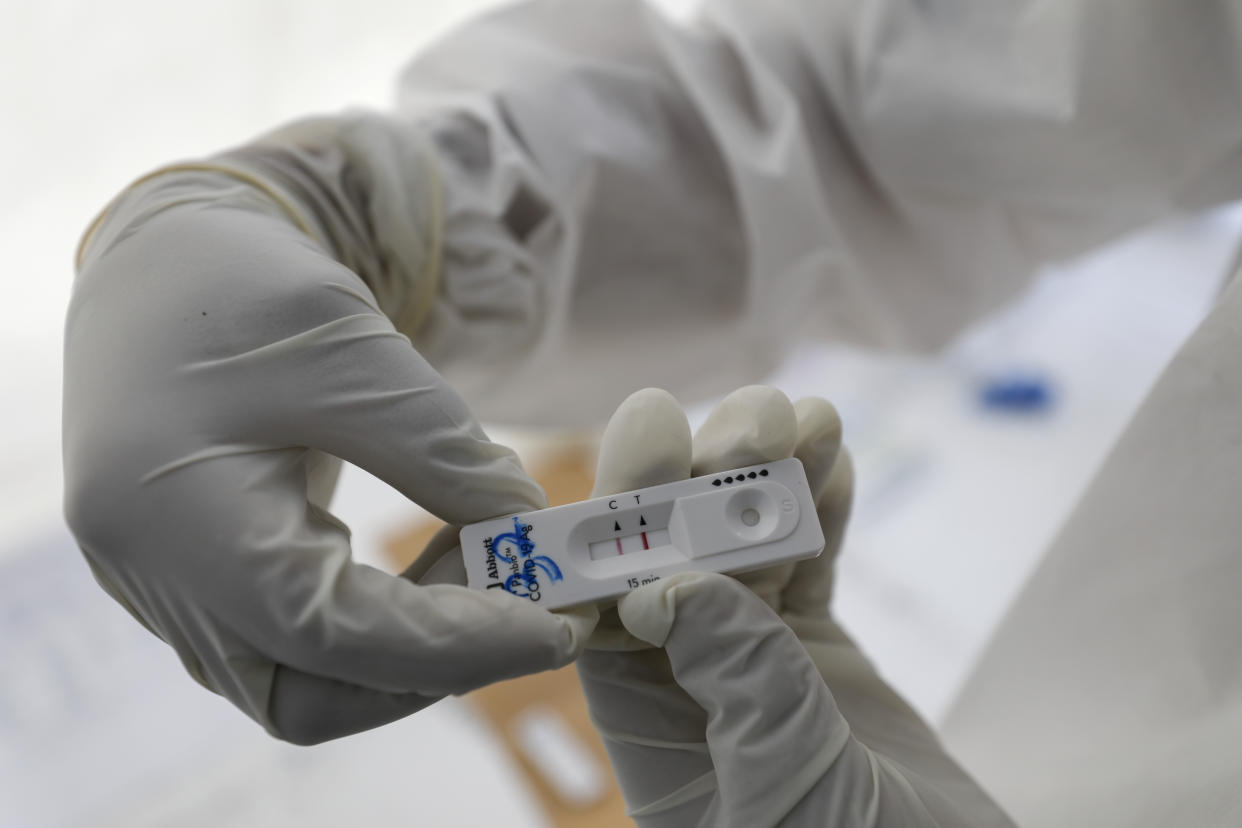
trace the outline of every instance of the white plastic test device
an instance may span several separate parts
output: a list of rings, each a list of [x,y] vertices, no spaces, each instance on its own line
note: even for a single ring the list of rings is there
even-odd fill
[[[500,589],[552,609],[613,598],[640,586],[683,571],[739,572],[816,556],[823,550],[824,539],[803,466],[796,457],[491,520],[462,527],[460,538],[469,586],[479,590]]]

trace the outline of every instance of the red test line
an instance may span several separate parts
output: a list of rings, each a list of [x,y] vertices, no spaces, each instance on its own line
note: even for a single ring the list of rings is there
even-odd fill
[[[649,549],[648,541],[647,536],[645,531],[641,533],[643,545],[643,549]]]

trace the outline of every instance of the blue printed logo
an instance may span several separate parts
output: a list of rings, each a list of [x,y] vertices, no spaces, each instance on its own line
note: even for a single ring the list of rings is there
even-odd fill
[[[518,517],[513,517],[514,530],[483,540],[488,557],[487,566],[489,575],[498,582],[488,587],[500,587],[513,594],[534,601],[540,601],[539,571],[543,572],[550,583],[564,579],[558,565],[547,555],[533,555],[535,544],[529,537],[533,526],[521,523]],[[499,563],[507,564],[510,571],[503,583],[499,581]]]

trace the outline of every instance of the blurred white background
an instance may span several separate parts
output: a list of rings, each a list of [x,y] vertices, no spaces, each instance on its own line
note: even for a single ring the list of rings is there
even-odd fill
[[[0,332],[0,678],[0,826],[177,826],[481,825],[502,817],[509,826],[540,826],[540,814],[487,730],[455,699],[388,728],[311,750],[283,746],[184,676],[174,656],[96,589],[60,521],[60,335],[77,237],[96,211],[131,179],[159,163],[219,149],[293,117],[355,104],[385,106],[398,67],[420,44],[484,5],[480,0],[227,0],[195,5],[126,0],[103,4],[64,0],[9,7],[0,41],[0,182],[0,233],[7,315]],[[856,513],[841,568],[839,612],[889,676],[932,719],[942,714],[962,676],[1118,430],[1168,357],[1204,312],[1237,247],[1242,218],[1225,210],[1164,226],[1049,272],[1023,300],[934,358],[886,358],[829,348],[804,348],[772,380],[792,394],[820,393],[839,403],[860,471]],[[353,526],[359,556],[376,561],[381,537],[414,515],[414,507],[367,476],[348,470],[336,509]],[[1002,411],[979,405],[981,382],[1033,376],[1050,392],[1050,404],[1037,411]],[[660,3],[680,15],[691,3]]]

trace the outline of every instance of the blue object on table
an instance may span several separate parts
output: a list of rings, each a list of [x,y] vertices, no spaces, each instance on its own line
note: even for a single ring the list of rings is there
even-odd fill
[[[978,391],[978,401],[985,408],[993,410],[1017,413],[1040,413],[1050,408],[1053,402],[1053,395],[1050,384],[1044,378],[1028,375],[1005,375],[986,379],[980,385]]]

